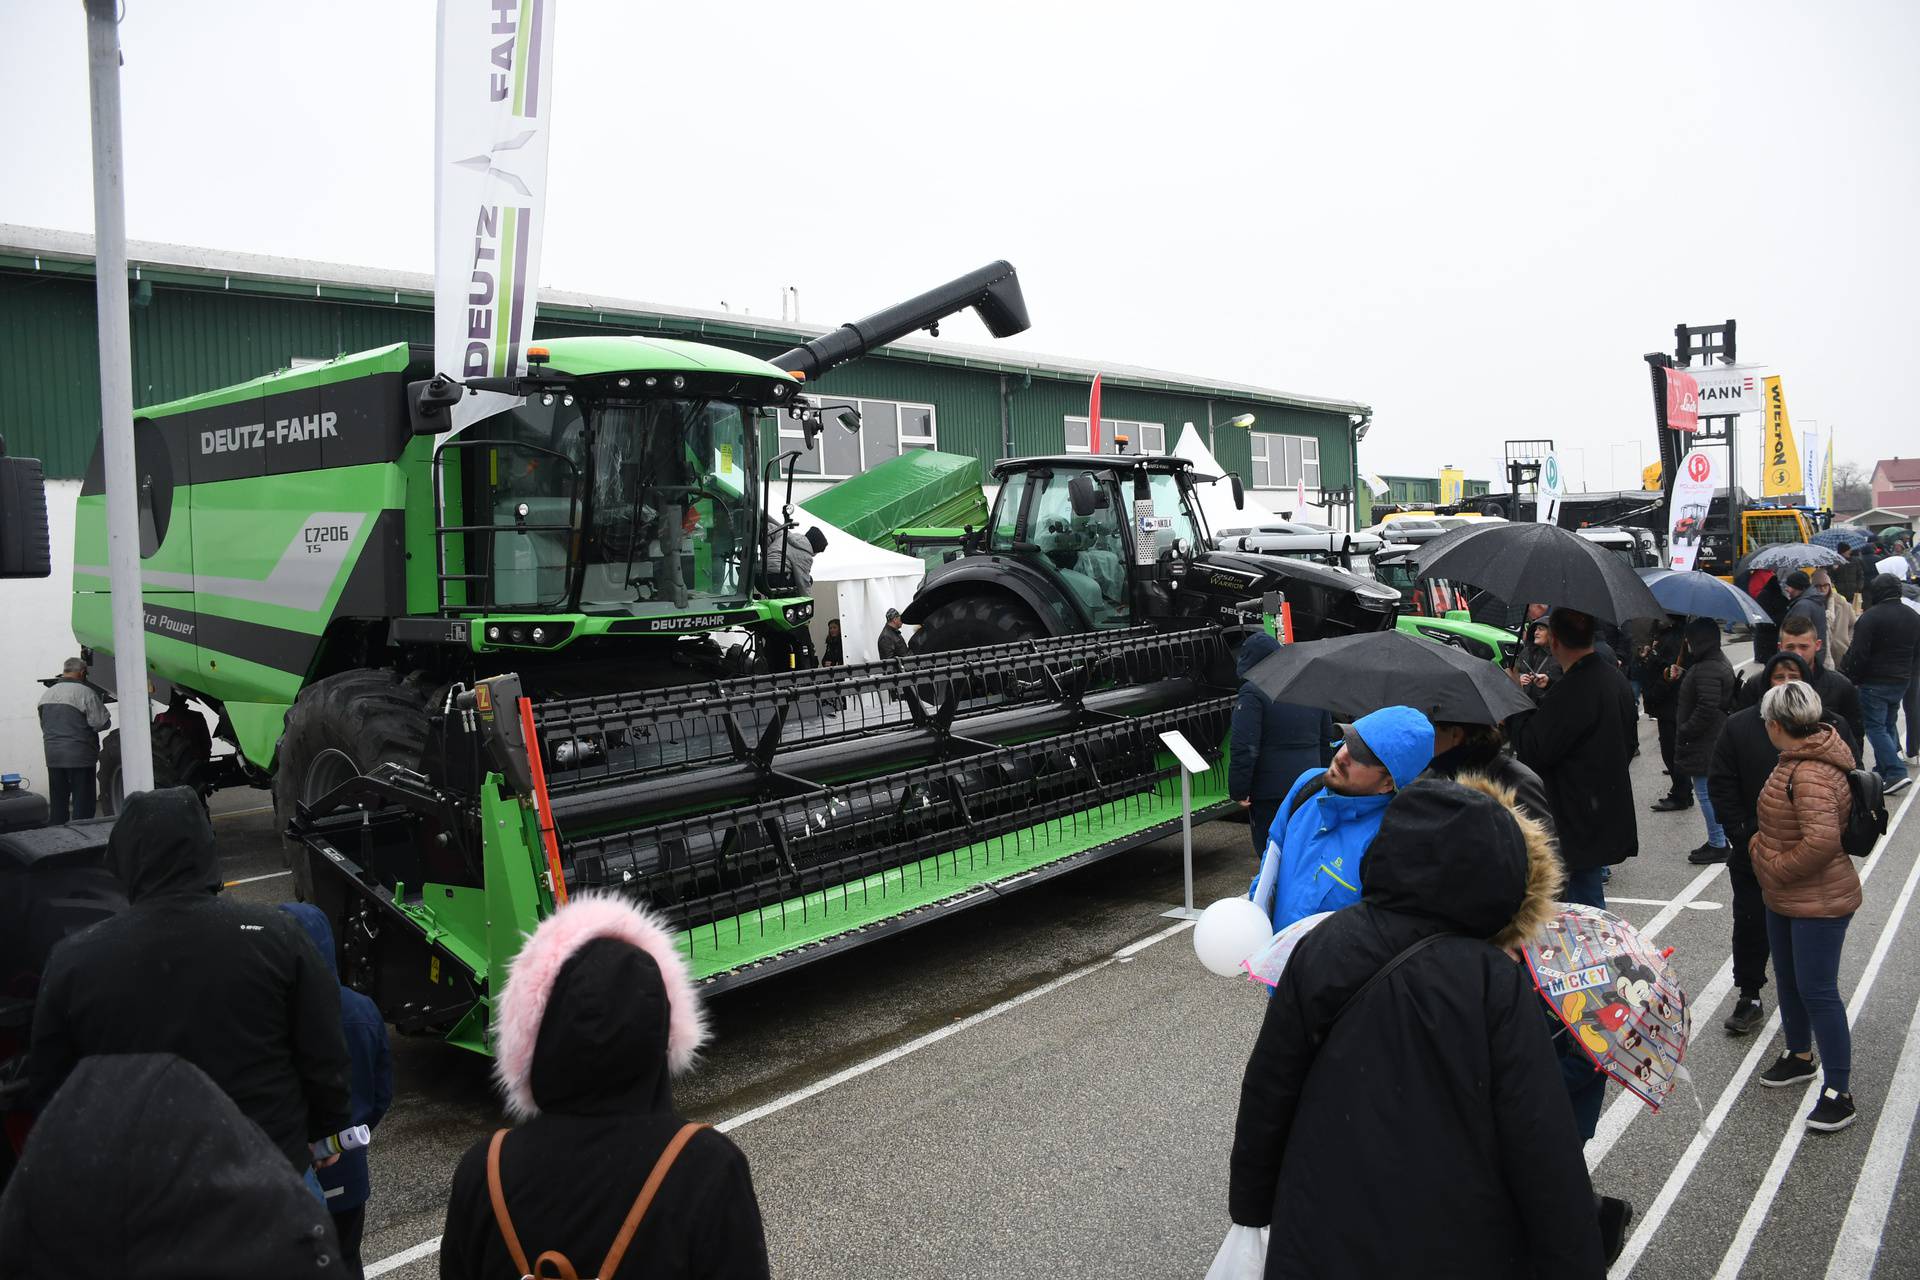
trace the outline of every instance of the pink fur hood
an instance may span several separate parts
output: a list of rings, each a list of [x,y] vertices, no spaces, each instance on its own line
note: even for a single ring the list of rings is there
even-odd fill
[[[668,1067],[673,1075],[684,1074],[709,1036],[705,1011],[672,937],[655,915],[614,895],[584,894],[574,898],[539,925],[509,966],[508,979],[495,1011],[493,1031],[494,1073],[512,1117],[524,1121],[540,1113],[532,1094],[531,1077],[535,1045],[554,984],[566,962],[588,942],[604,937],[624,941],[652,957],[661,972],[670,1011],[668,1034]]]

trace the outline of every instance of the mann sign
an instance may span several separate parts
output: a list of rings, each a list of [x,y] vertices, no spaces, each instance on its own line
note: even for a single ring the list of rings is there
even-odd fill
[[[1756,365],[1710,365],[1686,371],[1696,384],[1697,413],[1699,417],[1719,417],[1762,412],[1765,408],[1762,382],[1769,372],[1765,367]]]

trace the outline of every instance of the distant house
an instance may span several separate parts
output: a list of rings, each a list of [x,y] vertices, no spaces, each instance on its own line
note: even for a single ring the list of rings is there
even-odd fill
[[[1896,509],[1920,506],[1920,458],[1905,459],[1897,458],[1877,461],[1870,482],[1873,506]]]

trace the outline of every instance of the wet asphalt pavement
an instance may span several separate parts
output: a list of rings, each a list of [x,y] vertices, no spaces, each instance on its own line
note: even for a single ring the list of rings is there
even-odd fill
[[[1225,1169],[1240,1075],[1264,1005],[1252,984],[1210,976],[1195,960],[1185,928],[1158,915],[1182,893],[1178,837],[714,999],[715,1040],[699,1070],[676,1091],[684,1115],[726,1125],[752,1162],[776,1276],[1202,1276],[1225,1229]],[[1670,945],[1697,1011],[1687,1064],[1692,1075],[1657,1116],[1611,1087],[1600,1134],[1587,1150],[1598,1190],[1634,1201],[1636,1234],[1616,1277],[1920,1275],[1920,1184],[1908,1140],[1920,1089],[1920,938],[1910,905],[1920,878],[1920,820],[1902,824],[1867,864],[1866,904],[1849,930],[1840,986],[1853,1011],[1857,1124],[1838,1135],[1804,1131],[1802,1090],[1760,1090],[1752,1078],[1778,1051],[1777,1018],[1767,1044],[1726,1035],[1729,893],[1724,867],[1692,867],[1684,855],[1704,839],[1698,812],[1649,813],[1664,784],[1650,720],[1634,775],[1642,854],[1616,870],[1608,895],[1616,910]],[[372,1148],[374,1186],[364,1253],[372,1275],[431,1277],[450,1173],[463,1150],[501,1123],[484,1060],[434,1042],[395,1038],[399,1095]],[[228,872],[236,894],[271,902],[290,895],[263,792],[218,795],[214,807]],[[1253,857],[1245,825],[1218,821],[1195,831],[1197,901],[1244,892]],[[1891,802],[1897,821],[1911,792]]]

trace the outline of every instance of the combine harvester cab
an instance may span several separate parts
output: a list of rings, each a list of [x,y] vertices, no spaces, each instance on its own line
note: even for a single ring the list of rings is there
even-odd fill
[[[401,342],[139,411],[135,427],[150,692],[169,707],[152,726],[158,785],[271,785],[281,817],[386,763],[417,769],[449,690],[507,668],[540,700],[676,686],[810,665],[809,551],[791,504],[770,515],[781,456],[761,461],[780,415],[800,422],[811,446],[822,409],[802,396],[805,379],[971,306],[998,336],[1027,327],[1014,269],[1000,261],[767,361],[705,344],[638,336],[562,337],[530,349],[527,375],[454,381],[434,375],[430,352]],[[111,640],[102,464],[97,451],[77,509],[73,628],[104,677]],[[508,395],[507,407],[453,431],[453,406],[480,391]],[[99,788],[109,813],[120,797],[117,737],[103,748]],[[296,889],[312,887],[296,847]]]
[[[624,894],[661,914],[702,983],[724,989],[959,910],[1179,830],[1180,772],[1159,737],[1176,729],[1205,750],[1224,741],[1235,692],[1206,680],[1223,666],[1221,630],[1131,628],[856,666],[744,677],[702,687],[574,698],[528,698],[518,677],[499,677],[452,691],[419,770],[388,764],[298,808],[291,830],[313,855],[316,899],[335,921],[345,980],[372,996],[396,1025],[486,1052],[491,1003],[524,936],[566,896],[589,892]],[[1227,809],[1224,761],[1194,779],[1194,807],[1202,817]]]

